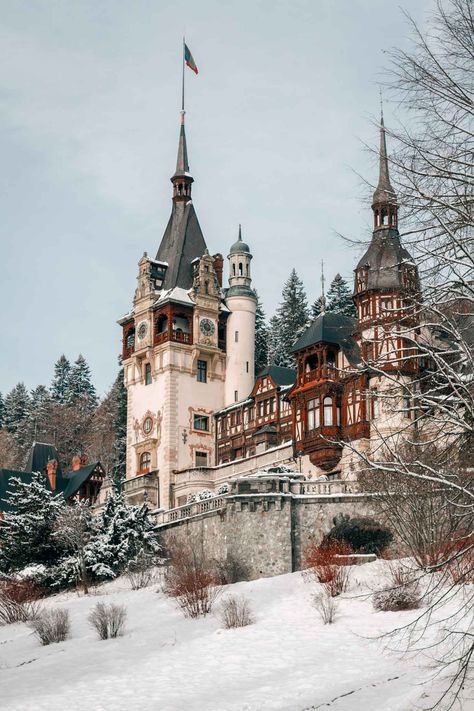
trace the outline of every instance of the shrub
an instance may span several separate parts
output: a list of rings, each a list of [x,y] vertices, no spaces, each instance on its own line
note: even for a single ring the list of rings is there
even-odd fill
[[[347,544],[337,541],[326,541],[318,546],[311,546],[306,553],[306,563],[309,575],[313,577],[320,583],[324,584],[328,593],[333,597],[337,596],[346,590],[349,582],[350,570],[348,566],[342,565],[338,556],[350,555],[352,550]]]
[[[229,595],[222,601],[221,610],[221,617],[223,625],[226,629],[242,627],[252,624],[254,621],[254,617],[252,613],[248,599],[243,596]]]
[[[320,616],[324,624],[332,624],[335,619],[337,611],[337,602],[332,594],[325,586],[322,592],[317,593],[312,596],[313,604]]]
[[[37,618],[41,609],[41,605],[40,601],[41,593],[40,589],[30,580],[17,580],[10,579],[0,581],[0,624],[10,624],[18,622],[24,622],[33,620]]]
[[[417,584],[409,584],[404,586],[386,588],[374,594],[372,599],[374,608],[381,611],[396,611],[416,609],[420,606],[420,596]]]
[[[132,590],[137,590],[147,587],[153,583],[155,579],[154,565],[157,563],[154,555],[141,551],[134,560],[129,562],[126,569],[126,576],[131,586]]]
[[[340,541],[351,546],[353,551],[361,553],[373,553],[378,554],[389,546],[393,540],[393,534],[388,528],[377,522],[372,519],[363,517],[357,518],[351,518],[341,515],[333,519],[334,525],[325,538],[329,541]]]
[[[42,611],[35,620],[33,620],[30,624],[34,632],[39,639],[42,645],[47,645],[64,641],[69,637],[70,631],[69,611],[65,609],[51,609]]]
[[[186,551],[181,548],[173,547],[170,552],[168,569],[165,571],[163,590],[165,594],[176,599],[177,604],[185,616],[193,618],[208,614],[221,591],[217,586],[219,581],[215,573],[201,560],[197,557],[192,549]]]
[[[111,638],[115,638],[122,635],[127,615],[125,606],[120,605],[100,603],[99,601],[91,611],[88,618],[91,625],[97,632],[99,639],[104,640]]]

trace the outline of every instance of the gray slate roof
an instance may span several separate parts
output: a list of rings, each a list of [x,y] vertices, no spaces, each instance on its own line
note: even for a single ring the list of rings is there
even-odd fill
[[[369,268],[367,289],[395,289],[404,290],[401,266],[403,262],[414,263],[409,253],[401,244],[398,229],[375,230],[369,247],[358,263],[356,270],[365,267]]]
[[[282,366],[270,365],[258,372],[256,376],[257,379],[268,375],[271,377],[277,386],[284,386],[293,385],[296,380],[296,370]]]
[[[354,337],[357,327],[357,322],[354,318],[338,313],[326,312],[319,315],[299,338],[293,347],[292,352],[296,352],[319,343],[335,344],[341,347],[351,365],[355,365],[361,362],[359,349],[355,341]]]
[[[202,257],[207,248],[192,202],[177,201],[173,203],[172,212],[162,240],[155,259],[167,262],[168,266],[163,284],[163,290],[168,290],[177,287],[188,289],[193,285],[193,275],[192,262],[197,258]]]

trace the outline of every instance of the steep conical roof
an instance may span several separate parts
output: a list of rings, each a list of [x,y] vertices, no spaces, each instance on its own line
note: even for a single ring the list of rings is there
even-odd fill
[[[188,289],[193,285],[193,269],[192,264],[196,258],[201,258],[207,248],[191,198],[191,184],[193,180],[189,172],[188,156],[184,120],[184,112],[182,112],[178,148],[177,164],[175,173],[171,179],[174,189],[172,212],[156,256],[157,260],[168,264],[162,288],[168,290],[177,287]],[[187,187],[181,189],[182,184]]]
[[[383,116],[382,113],[380,124],[380,137],[379,160],[379,177],[378,184],[373,196],[373,204],[391,202],[396,201],[396,195],[390,182],[388,160],[386,142],[386,135]]]

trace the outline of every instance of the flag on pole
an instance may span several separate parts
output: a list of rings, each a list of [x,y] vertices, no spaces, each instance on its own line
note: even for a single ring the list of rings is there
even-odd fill
[[[184,57],[185,63],[197,76],[198,72],[198,69],[193,57],[187,45],[185,43],[184,48]]]

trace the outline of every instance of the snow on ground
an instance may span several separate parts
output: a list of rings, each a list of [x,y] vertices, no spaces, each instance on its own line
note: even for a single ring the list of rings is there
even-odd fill
[[[415,661],[390,652],[374,637],[414,618],[417,611],[392,613],[374,612],[365,592],[380,585],[384,563],[379,561],[353,569],[351,588],[340,600],[340,615],[334,624],[324,626],[310,601],[316,586],[305,582],[300,572],[228,586],[223,591],[247,595],[257,618],[255,624],[241,629],[224,630],[217,613],[197,620],[185,619],[174,603],[154,587],[132,592],[125,578],[105,585],[86,598],[69,592],[49,599],[46,604],[70,609],[73,637],[64,643],[42,647],[25,624],[0,627],[0,711],[157,711],[307,711],[315,709],[334,711],[405,711],[428,706],[435,690],[424,684],[428,675],[418,655]],[[86,620],[89,611],[98,601],[115,602],[125,605],[129,613],[124,637],[100,642]]]

